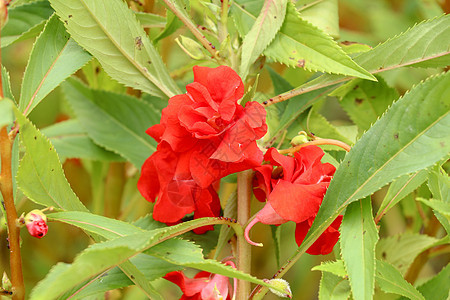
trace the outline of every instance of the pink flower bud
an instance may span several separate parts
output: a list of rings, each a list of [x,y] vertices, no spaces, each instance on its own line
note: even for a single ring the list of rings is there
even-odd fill
[[[25,224],[30,234],[31,235],[37,238],[41,238],[46,235],[46,234],[48,230],[47,222],[47,218],[45,214],[41,211],[36,209],[28,213],[25,217]]]

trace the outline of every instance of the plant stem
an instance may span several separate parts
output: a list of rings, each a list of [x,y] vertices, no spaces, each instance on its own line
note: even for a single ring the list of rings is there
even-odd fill
[[[347,152],[351,150],[351,147],[345,143],[337,140],[329,139],[317,139],[315,140],[301,144],[292,148],[281,150],[279,150],[280,155],[281,154],[294,153],[300,150],[301,148],[306,147],[312,145],[332,145],[340,147],[347,151]]]
[[[12,141],[8,135],[7,130],[7,125],[0,130],[0,143],[1,165],[0,187],[4,202],[6,213],[8,232],[8,237],[10,253],[10,258],[11,280],[13,292],[12,300],[19,300],[24,299],[25,291],[22,270],[22,262],[20,250],[20,229],[17,224],[17,214],[14,202],[12,176],[11,164],[12,158]]]
[[[220,25],[219,36],[219,43],[223,43],[221,42],[226,39],[228,35],[228,30],[227,26],[228,18],[228,11],[229,1],[227,0],[223,0],[222,4],[221,13]]]
[[[22,271],[22,262],[20,248],[20,229],[17,224],[17,219],[18,219],[14,201],[12,169],[11,170],[12,156],[12,148],[15,135],[8,136],[7,126],[0,129],[0,160],[1,164],[0,177],[0,189],[2,194],[3,200],[2,204],[5,208],[6,214],[8,233],[8,238],[10,254],[10,263],[12,290],[13,291],[12,300],[21,300],[25,298],[25,290]],[[4,99],[2,78],[0,74],[0,101]],[[1,49],[0,51],[0,67],[1,65]]]
[[[237,222],[245,227],[246,224],[250,218],[250,203],[252,192],[252,177],[253,173],[250,169],[237,174],[237,191],[238,195],[237,202]],[[248,274],[251,272],[251,245],[247,243],[243,234],[241,235],[237,235],[237,255],[236,259],[237,265],[237,269]],[[237,292],[236,299],[239,300],[247,299],[250,294],[250,283],[243,280],[238,280],[237,285]]]

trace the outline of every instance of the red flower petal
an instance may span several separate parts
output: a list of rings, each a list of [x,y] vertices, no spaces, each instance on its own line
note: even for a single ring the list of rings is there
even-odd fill
[[[339,239],[340,234],[338,230],[341,224],[342,220],[342,215],[339,215],[333,222],[322,234],[308,249],[306,252],[312,255],[325,255],[331,253],[335,244],[336,244]],[[295,234],[296,242],[299,247],[306,236],[307,233],[311,227],[314,220],[315,216],[303,222],[297,224]]]
[[[163,278],[178,285],[183,293],[184,294],[189,297],[191,297],[198,294],[198,297],[192,299],[197,299],[201,300],[200,295],[201,290],[207,285],[207,280],[209,279],[209,275],[203,276],[210,273],[205,272],[201,272],[201,278],[200,276],[193,279],[186,277],[183,272],[179,271],[174,271],[165,275]]]
[[[222,118],[227,121],[231,120],[235,112],[237,100],[239,100],[244,95],[244,86],[240,77],[234,70],[226,66],[220,66],[216,68],[212,68],[195,66],[193,69],[194,73],[194,81],[204,85],[208,90],[211,96],[219,105],[219,111]]]
[[[327,184],[301,185],[282,180],[280,180],[274,188],[268,198],[269,201],[276,212],[284,219],[293,221],[297,223],[302,222],[313,216],[315,216],[319,208],[326,190]]]

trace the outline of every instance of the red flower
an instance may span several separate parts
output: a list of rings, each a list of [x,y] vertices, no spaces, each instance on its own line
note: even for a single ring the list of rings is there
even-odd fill
[[[219,200],[212,184],[227,175],[261,165],[263,154],[256,144],[256,140],[262,137],[267,131],[264,108],[258,102],[248,102],[244,108],[237,103],[244,93],[243,83],[239,76],[229,67],[222,66],[217,68],[194,67],[194,82],[186,86],[187,94],[172,96],[167,107],[163,109],[160,123],[149,128],[146,132],[159,143],[156,152],[148,158],[142,167],[141,176],[138,183],[138,189],[147,200],[152,202],[158,198],[154,208],[154,219],[166,223],[175,223],[187,214],[195,212],[194,218],[218,216],[220,209]],[[198,232],[210,230],[212,226],[195,231]]]
[[[26,226],[31,236],[41,239],[48,231],[48,227],[46,222],[47,218],[45,214],[44,214],[39,210],[33,210],[27,214],[24,219],[25,223]]]
[[[335,169],[331,164],[320,162],[324,153],[318,146],[308,146],[295,153],[294,157],[290,157],[279,154],[275,148],[270,148],[265,155],[265,160],[269,161],[271,165],[264,165],[255,169],[254,188],[254,193],[258,200],[263,201],[267,198],[266,204],[246,228],[246,238],[252,245],[260,245],[249,240],[248,233],[252,226],[258,222],[266,224],[278,225],[290,221],[297,223],[295,235],[297,244],[300,245],[304,239],[316,216]],[[313,255],[330,253],[339,238],[339,229],[343,216],[339,216],[306,252]]]
[[[230,294],[231,288],[228,277],[203,271],[196,274],[193,279],[187,277],[180,271],[175,271],[167,274],[162,278],[164,278],[178,285],[182,291],[183,294],[180,300],[213,300],[222,299],[230,300],[231,298]],[[227,262],[225,264],[233,266],[235,265],[231,262]]]

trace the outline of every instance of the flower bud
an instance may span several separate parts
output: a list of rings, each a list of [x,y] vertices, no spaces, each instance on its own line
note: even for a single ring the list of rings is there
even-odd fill
[[[175,40],[182,50],[192,58],[196,60],[200,60],[206,58],[205,54],[203,53],[202,46],[195,41],[187,37],[180,35],[178,39],[177,37]]]
[[[11,291],[12,289],[12,284],[6,273],[7,272],[4,272],[2,278],[2,287],[4,291]]]
[[[48,230],[47,222],[47,218],[45,214],[41,211],[36,209],[31,211],[24,217],[25,224],[30,234],[31,235],[37,238],[41,238],[46,235],[46,234]]]
[[[292,298],[292,293],[289,284],[286,280],[282,279],[273,279],[269,280],[265,279],[264,282],[268,283],[274,287],[275,288],[269,288],[270,291],[276,295],[280,297],[283,297]],[[280,292],[279,290],[283,290],[285,292]]]
[[[294,146],[295,146],[308,142],[308,137],[307,137],[305,132],[300,132],[299,135],[295,136],[291,141],[291,145]]]

